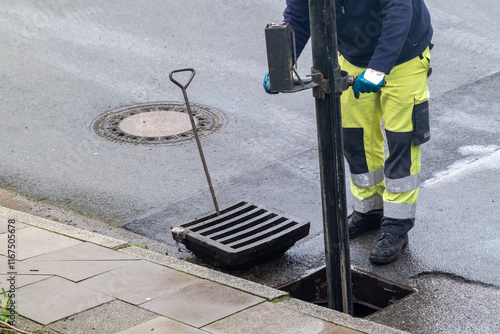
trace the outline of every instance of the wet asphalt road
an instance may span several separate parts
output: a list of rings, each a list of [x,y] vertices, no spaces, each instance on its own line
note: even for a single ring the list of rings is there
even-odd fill
[[[168,227],[199,217],[213,210],[195,143],[164,147],[138,146],[107,141],[92,133],[90,122],[111,108],[150,101],[183,101],[180,89],[168,80],[169,71],[190,66],[198,71],[188,90],[190,101],[223,110],[228,120],[223,129],[202,142],[220,206],[227,205],[244,198],[253,203],[268,205],[311,222],[311,235],[297,243],[283,257],[245,272],[233,273],[272,286],[297,277],[323,264],[323,240],[314,101],[310,92],[269,96],[260,87],[267,65],[263,29],[268,22],[280,22],[285,1],[224,1],[153,1],[109,3],[46,0],[10,2],[0,13],[0,111],[3,119],[0,125],[0,186],[31,198],[32,209],[102,233],[125,236],[151,245],[174,256],[198,263],[188,251],[178,252]],[[499,2],[492,0],[468,1],[428,0],[435,30],[431,80],[432,140],[423,147],[423,180],[416,224],[410,235],[410,244],[398,262],[384,267],[372,266],[366,257],[377,238],[376,232],[351,242],[352,264],[396,281],[418,287],[424,292],[374,320],[416,333],[459,332],[495,333],[498,324],[500,275],[500,196],[496,186],[500,183],[500,116],[498,112],[500,76]],[[299,61],[299,72],[305,74],[310,66],[310,52],[307,48]],[[477,308],[455,307],[471,300]],[[448,317],[436,316],[448,312]]]

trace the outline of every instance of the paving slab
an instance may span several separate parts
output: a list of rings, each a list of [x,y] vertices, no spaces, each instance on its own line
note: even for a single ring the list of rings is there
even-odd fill
[[[16,274],[15,277],[15,285],[16,289],[17,289],[30,284],[47,279],[53,276],[48,275],[22,275]],[[10,287],[10,283],[8,280],[13,276],[11,275],[0,275],[0,288],[5,288],[3,289],[8,290],[8,287]]]
[[[113,298],[102,293],[95,291],[89,289],[59,277],[54,277],[20,288],[16,294],[16,302],[18,306],[18,312],[22,315],[41,324],[45,325],[83,311],[113,300]]]
[[[157,317],[158,315],[148,311],[118,300],[114,300],[110,302],[71,316],[51,324],[50,328],[62,333],[73,334],[106,334],[115,333],[122,330],[136,325]],[[141,332],[145,334],[150,332]],[[155,330],[154,334],[158,334]]]
[[[198,328],[223,318],[257,304],[262,303],[264,299],[212,282],[205,280],[199,280],[196,282],[186,286],[181,289],[165,294],[160,297],[140,305],[141,307]]]
[[[33,227],[27,227],[16,231],[16,256],[17,260],[22,260],[58,250],[81,243],[81,241]],[[7,233],[5,233],[0,235],[0,255],[6,255],[7,251]]]
[[[359,332],[343,327],[335,325],[313,317],[305,315],[281,305],[266,302],[246,310],[240,313],[214,323],[202,328],[210,333],[219,334],[231,334],[235,333],[244,334],[254,334],[256,333],[263,334],[288,333],[293,334],[306,334],[325,333],[350,334],[359,333]]]
[[[51,273],[47,271],[41,270],[38,268],[27,265],[24,261],[16,261],[14,264],[13,270],[10,266],[7,257],[3,256],[0,256],[0,288],[7,289],[12,284],[8,281],[14,274],[15,278],[15,287],[19,288],[26,285],[52,277]]]
[[[9,225],[8,220],[10,219],[3,215],[0,215],[0,234],[7,233],[9,228]],[[16,230],[24,228],[30,226],[17,221],[15,224],[15,228]]]
[[[70,247],[41,255],[30,259],[29,262],[40,261],[70,261],[85,260],[92,261],[123,260],[139,260],[138,257],[128,254],[118,252],[105,247],[99,246],[95,244],[87,242],[82,242]]]
[[[14,272],[19,275],[46,275],[51,273],[49,272],[44,272],[36,268],[29,265],[24,261],[20,261],[16,260],[13,264],[9,264],[7,257],[0,255],[0,274],[6,274],[10,272]],[[2,247],[1,243],[0,247]]]
[[[109,271],[129,265],[136,261],[91,261],[79,260],[77,261],[29,261],[29,264],[34,267],[44,271],[53,273],[55,275],[65,278],[74,282],[78,282],[98,275]]]
[[[83,281],[78,284],[81,286],[96,290],[124,301],[137,305],[170,292],[176,291],[186,286],[198,281],[198,279],[190,275],[184,274],[163,266],[140,260],[125,267],[119,268]]]
[[[188,334],[202,334],[207,332],[201,330],[178,322],[164,317],[158,317],[141,324],[116,334],[141,334],[145,333],[164,334],[175,334],[179,333]]]
[[[139,259],[133,256],[120,253],[91,243],[83,242],[71,247],[34,257],[24,261],[23,263],[42,271],[51,273],[75,282],[78,282],[105,272],[131,264]]]
[[[198,277],[223,284],[239,290],[246,291],[252,294],[266,299],[271,301],[277,299],[287,296],[287,292],[282,291],[263,285],[212,269],[158,253],[140,248],[134,247],[126,247],[118,251],[137,256],[146,260],[166,266],[183,272],[187,272]]]

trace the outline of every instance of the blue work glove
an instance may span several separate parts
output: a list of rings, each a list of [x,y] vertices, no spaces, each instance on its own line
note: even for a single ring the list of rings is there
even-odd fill
[[[272,92],[271,89],[270,85],[269,72],[266,72],[263,83],[264,90],[269,94],[278,94],[278,92]]]
[[[371,69],[367,69],[357,77],[353,89],[354,95],[356,99],[359,99],[360,93],[375,93],[380,91],[384,84],[385,74],[382,72]]]

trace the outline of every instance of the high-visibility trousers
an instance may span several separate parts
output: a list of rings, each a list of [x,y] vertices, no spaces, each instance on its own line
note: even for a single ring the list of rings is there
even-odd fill
[[[342,117],[345,156],[350,168],[351,176],[351,188],[354,210],[361,213],[383,209],[382,231],[404,234],[413,227],[419,190],[419,178],[421,166],[421,144],[429,140],[430,136],[429,121],[429,106],[428,75],[430,67],[430,51],[428,47],[421,55],[400,65],[396,65],[386,77],[386,84],[379,93],[361,93],[359,99],[355,99],[352,87],[341,95]],[[352,65],[340,55],[339,60],[342,69],[352,75],[357,76],[367,69]],[[382,127],[384,128],[387,141],[387,156],[384,150],[384,134]]]

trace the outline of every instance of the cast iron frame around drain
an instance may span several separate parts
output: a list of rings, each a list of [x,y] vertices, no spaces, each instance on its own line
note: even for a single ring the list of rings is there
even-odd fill
[[[188,131],[174,135],[162,136],[154,136],[150,137],[131,135],[124,132],[118,126],[121,121],[130,116],[150,112],[167,111],[188,113],[184,102],[151,102],[126,106],[113,109],[108,111],[94,120],[91,126],[92,130],[98,135],[108,140],[139,145],[156,145],[163,146],[174,145],[194,140],[194,134],[192,129]],[[198,134],[200,138],[205,137],[222,129],[227,123],[227,119],[221,111],[205,105],[199,104],[191,104],[192,112],[198,123],[197,128]]]

